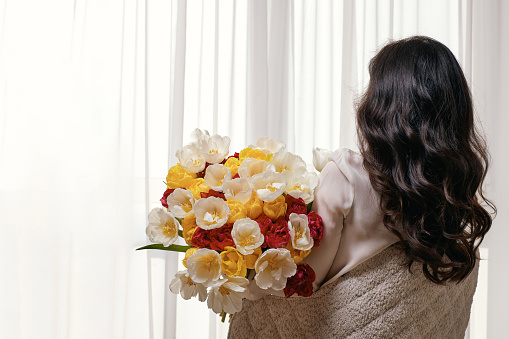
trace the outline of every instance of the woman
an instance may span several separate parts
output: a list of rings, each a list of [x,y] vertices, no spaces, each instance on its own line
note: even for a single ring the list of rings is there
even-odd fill
[[[252,291],[251,299],[244,302],[242,311],[234,315],[231,321],[229,338],[396,338],[464,338],[477,279],[478,262],[477,249],[491,225],[492,217],[480,203],[494,207],[483,197],[482,188],[488,165],[488,155],[483,141],[475,130],[471,95],[464,75],[450,49],[432,38],[417,36],[387,44],[370,62],[370,84],[357,109],[357,124],[360,154],[347,150],[336,151],[322,172],[313,207],[323,218],[325,231],[322,243],[304,260],[316,271],[315,292],[308,298],[297,297],[287,298],[271,295],[260,298],[266,291]]]

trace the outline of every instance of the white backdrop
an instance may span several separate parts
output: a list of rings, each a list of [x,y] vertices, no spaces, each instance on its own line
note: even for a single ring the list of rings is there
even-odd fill
[[[310,162],[312,146],[334,149],[340,147],[356,148],[353,103],[368,82],[367,63],[379,47],[390,38],[396,39],[416,34],[430,35],[448,45],[458,58],[472,85],[476,107],[490,145],[493,161],[488,180],[488,194],[498,206],[499,214],[483,246],[483,273],[472,321],[471,338],[509,338],[509,291],[507,287],[508,228],[509,180],[505,173],[508,164],[503,131],[509,124],[506,106],[509,48],[509,2],[490,0],[372,0],[354,1],[256,0],[49,0],[0,0],[0,266],[0,338],[164,338],[223,338],[226,330],[200,302],[183,302],[170,293],[167,286],[178,266],[177,254],[137,252],[133,249],[147,243],[144,230],[147,211],[158,205],[168,167],[176,162],[174,152],[189,140],[190,132],[196,127],[232,137],[231,152],[267,135],[286,141],[289,148]]]

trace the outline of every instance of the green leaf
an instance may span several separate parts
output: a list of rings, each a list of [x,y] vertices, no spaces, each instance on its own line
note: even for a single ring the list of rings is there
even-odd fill
[[[178,230],[178,235],[183,238],[184,236],[183,235],[183,231],[182,230]]]
[[[309,203],[305,206],[307,206],[307,214],[308,212],[308,215],[311,210],[312,206],[312,202],[310,203]]]
[[[186,252],[188,249],[193,247],[193,246],[173,245],[166,247],[165,248],[163,244],[150,244],[152,245],[147,245],[136,249],[136,250],[151,249],[164,250],[168,251],[181,252]]]

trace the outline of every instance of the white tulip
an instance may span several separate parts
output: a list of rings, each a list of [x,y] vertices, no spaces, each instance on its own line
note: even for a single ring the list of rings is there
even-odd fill
[[[231,214],[230,210],[227,204],[223,199],[216,197],[210,197],[206,198],[203,198],[196,201],[193,207],[193,212],[196,217],[196,224],[200,227],[205,230],[209,230],[221,227],[227,222],[228,218]]]
[[[193,282],[200,283],[208,287],[220,278],[221,274],[221,258],[218,252],[210,249],[202,248],[195,253],[187,259],[186,263],[188,270],[189,277]]]
[[[238,251],[244,255],[248,255],[253,253],[255,249],[259,248],[264,242],[264,235],[261,233],[259,225],[257,222],[249,218],[243,218],[235,221],[231,233],[231,235]]]
[[[271,248],[264,252],[258,259],[255,264],[255,268],[256,274],[255,278],[256,283],[260,288],[265,289],[271,288],[275,290],[282,290],[286,285],[287,279],[295,274],[297,267],[293,259],[289,250],[282,248]]]
[[[192,131],[191,136],[195,143],[199,143],[200,140],[208,141],[210,137],[210,135],[208,131],[207,130],[201,131],[201,130],[197,128]]]
[[[223,279],[220,279],[210,286],[207,302],[208,307],[218,314],[223,311],[229,314],[234,314],[242,309],[242,299],[248,296],[248,287],[249,281],[243,277],[234,276]]]
[[[285,177],[281,173],[270,171],[265,171],[265,172],[255,175],[251,178],[251,185],[257,194],[260,199],[264,201],[273,201],[282,194],[285,190],[287,185]]]
[[[205,183],[212,189],[216,191],[223,191],[223,184],[229,181],[232,177],[230,169],[225,166],[221,164],[214,164],[207,167],[204,178]]]
[[[186,170],[190,172],[197,173],[202,171],[205,167],[205,159],[201,154],[196,144],[192,143],[185,146],[181,149],[176,152],[176,156],[178,159],[181,166]]]
[[[297,174],[292,171],[285,171],[281,174],[283,174],[287,182],[287,186],[285,192],[295,198],[302,198],[306,204],[311,203],[314,199],[314,191],[318,183],[318,174],[305,170],[302,174]]]
[[[289,217],[288,226],[290,233],[293,248],[305,251],[310,249],[314,246],[314,241],[310,234],[310,232],[307,215],[301,214],[291,213]]]
[[[254,175],[262,173],[266,171],[275,171],[274,165],[270,162],[258,159],[250,158],[246,158],[240,165],[238,171],[239,177],[243,178],[248,179],[254,176]]]
[[[254,149],[255,148],[262,150],[265,153],[273,153],[273,154],[282,150],[286,147],[285,143],[281,141],[277,142],[274,138],[268,137],[262,137],[257,140],[256,145],[250,145],[248,146]]]
[[[184,218],[192,213],[192,211],[195,200],[192,192],[186,189],[176,188],[167,198],[168,209],[176,218]]]
[[[306,163],[301,157],[290,152],[281,151],[273,155],[272,161],[275,167],[277,172],[293,171],[298,174],[303,173],[306,169]]]
[[[329,156],[332,154],[332,151],[316,147],[313,150],[313,164],[315,168],[318,172],[321,172],[323,168],[324,168],[328,161]]]
[[[243,178],[236,178],[229,181],[223,183],[223,191],[227,200],[237,200],[243,204],[247,203],[250,199],[252,195],[252,189],[250,185],[248,180]]]
[[[226,158],[229,152],[230,138],[227,136],[223,137],[218,135],[211,135],[209,139],[203,138],[198,141],[198,146],[201,154],[208,163],[213,164],[219,163]]]
[[[202,302],[206,300],[207,296],[207,288],[202,284],[194,282],[189,276],[188,271],[184,270],[185,271],[179,271],[175,274],[175,278],[171,282],[169,286],[170,291],[175,294],[180,294],[184,300],[189,300],[191,297],[198,296],[198,300]]]
[[[149,213],[148,218],[149,223],[146,229],[146,233],[152,243],[161,243],[166,247],[174,243],[178,238],[178,231],[179,223],[173,215],[167,212],[167,210],[163,208],[155,208]]]

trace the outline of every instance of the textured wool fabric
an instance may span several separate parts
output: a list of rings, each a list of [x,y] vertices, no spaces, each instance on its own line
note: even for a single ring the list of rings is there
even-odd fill
[[[478,264],[470,275],[459,284],[436,285],[425,278],[420,265],[415,263],[412,267],[412,274],[408,268],[406,255],[395,244],[375,256],[365,261],[347,273],[321,288],[310,297],[295,297],[287,298],[270,295],[256,301],[244,300],[242,310],[232,316],[228,339],[261,338],[364,338],[454,338],[463,339],[469,318],[471,305],[477,282]]]

